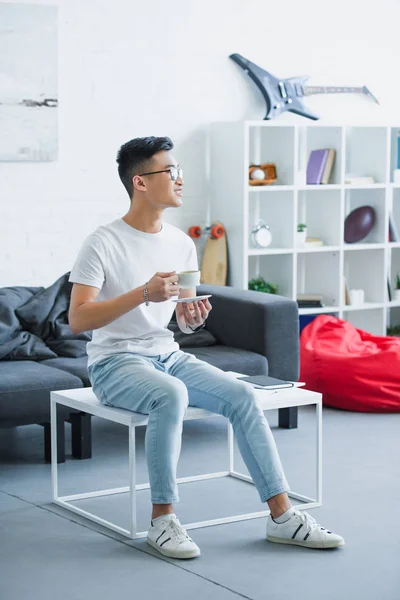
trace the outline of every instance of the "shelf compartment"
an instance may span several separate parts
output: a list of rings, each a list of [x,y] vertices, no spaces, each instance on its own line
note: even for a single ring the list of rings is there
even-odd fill
[[[297,183],[300,185],[306,185],[306,177],[307,167],[310,155],[313,150],[332,148],[336,150],[335,160],[329,183],[334,185],[342,183],[341,172],[341,167],[343,159],[342,136],[342,128],[334,126],[314,126],[312,127],[299,127],[298,134],[299,134],[298,155],[298,166]],[[314,188],[325,188],[325,185],[313,185]]]
[[[385,250],[383,249],[370,249],[360,252],[344,251],[344,274],[349,292],[352,289],[363,289],[365,303],[383,303],[387,295],[387,285],[384,266],[385,264]]]
[[[325,252],[323,253],[312,253],[298,254],[297,259],[297,294],[321,294],[325,305],[329,307],[329,311],[335,310],[339,310],[340,286],[340,252]],[[326,307],[323,307],[322,313],[326,311]]]
[[[366,310],[361,309],[357,310],[345,310],[343,313],[343,319],[348,321],[356,328],[373,334],[381,336],[384,326],[385,317],[384,312],[384,308],[374,308],[376,309]]]
[[[327,246],[336,246],[340,244],[341,238],[341,194],[340,190],[324,190],[322,193],[317,190],[315,191],[299,191],[298,198],[297,223],[307,223],[307,237],[319,237]],[[321,247],[316,247],[312,249],[323,248]]]
[[[345,177],[350,174],[357,176],[369,176],[374,177],[375,183],[385,183],[387,179],[388,153],[388,129],[385,127],[371,127],[357,126],[355,127],[346,127],[345,132],[346,155],[345,166]]]
[[[379,243],[383,244],[387,241],[388,231],[385,218],[385,189],[376,189],[367,188],[363,189],[345,189],[345,199],[344,220],[354,210],[362,206],[371,206],[375,209],[376,219],[375,224],[370,232],[360,242],[352,244],[345,244],[345,249],[349,246],[353,247],[359,244]],[[344,239],[344,222],[343,224],[343,241]]]
[[[293,254],[272,254],[274,255],[249,256],[248,261],[248,274],[249,280],[255,278],[262,277],[268,282],[278,286],[278,294],[286,297],[293,298]]]
[[[294,148],[295,130],[294,126],[262,127],[255,126],[249,128],[249,164],[273,163],[276,165],[277,177],[277,185],[294,185]]]
[[[269,226],[272,237],[271,245],[267,249],[293,248],[294,216],[294,196],[293,192],[279,192],[279,194],[275,194],[271,192],[270,194],[252,194],[249,200],[249,249],[253,249],[254,247],[251,237],[251,231],[259,219],[263,220]]]

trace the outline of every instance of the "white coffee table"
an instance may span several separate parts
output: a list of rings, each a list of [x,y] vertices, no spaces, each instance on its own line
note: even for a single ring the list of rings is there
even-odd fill
[[[147,531],[137,532],[136,503],[136,492],[150,487],[148,483],[136,485],[135,431],[137,426],[147,425],[148,416],[126,410],[104,406],[98,401],[91,388],[82,388],[51,392],[51,436],[52,448],[51,457],[52,495],[54,503],[132,539],[141,538],[147,536]],[[99,417],[128,426],[129,430],[129,485],[125,487],[92,491],[66,496],[60,496],[58,488],[57,435],[56,417],[57,403]],[[256,390],[258,400],[263,411],[316,404],[316,495],[315,499],[290,491],[289,497],[302,501],[296,507],[301,510],[321,506],[322,502],[322,394],[294,387],[281,390],[272,394],[263,390]],[[75,505],[71,502],[84,499],[110,495],[129,492],[130,502],[130,518],[129,529],[123,528]],[[228,422],[228,469],[224,471],[180,478],[176,481],[180,484],[223,477],[232,477],[254,484],[252,478],[235,470],[234,459],[234,438],[232,426]],[[257,512],[249,513],[185,524],[186,530],[268,516],[269,509]],[[184,420],[198,419],[217,415],[206,410],[189,407]],[[238,373],[228,372],[233,377],[239,377]]]

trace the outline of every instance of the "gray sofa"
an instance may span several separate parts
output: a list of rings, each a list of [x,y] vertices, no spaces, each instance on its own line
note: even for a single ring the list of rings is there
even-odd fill
[[[50,419],[49,400],[51,391],[90,386],[87,371],[86,343],[91,337],[91,332],[74,335],[69,327],[68,320],[69,299],[72,286],[68,281],[69,272],[48,288],[19,286],[0,288],[0,429],[28,424],[40,424],[44,426],[45,446],[45,459],[50,460]],[[224,370],[238,371],[249,375],[267,374],[284,379],[297,380],[299,372],[299,332],[297,303],[280,296],[211,285],[200,285],[197,290],[198,294],[211,293],[213,307],[204,330],[188,336],[181,332],[173,320],[169,326],[182,349]],[[77,458],[91,457],[90,415],[59,408],[58,417],[58,461],[65,461],[64,438],[64,422],[72,423],[72,455]],[[297,408],[280,410],[279,426],[289,428],[297,427]]]

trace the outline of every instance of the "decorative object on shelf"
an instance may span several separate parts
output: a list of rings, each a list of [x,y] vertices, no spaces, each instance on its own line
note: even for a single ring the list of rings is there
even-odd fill
[[[57,72],[58,36],[58,6],[4,2],[0,4],[0,21],[1,25],[0,38],[1,71],[0,102],[0,161],[24,162],[57,161],[58,149],[58,76]]]
[[[350,289],[349,293],[350,299],[350,305],[355,306],[360,306],[364,304],[365,294],[363,289]]]
[[[271,244],[272,240],[272,236],[269,225],[267,225],[263,220],[259,220],[252,229],[251,233],[251,237],[253,244],[256,248],[266,248]]]
[[[276,165],[272,163],[264,163],[259,165],[251,164],[249,167],[249,184],[253,186],[270,185],[277,182],[277,176]]]
[[[400,276],[398,273],[396,276],[396,286],[393,293],[393,300],[396,301],[400,301]]]
[[[371,176],[365,176],[367,175],[362,176],[350,173],[345,176],[345,184],[359,186],[368,186],[373,184],[376,183],[375,178]]]
[[[199,225],[191,226],[188,232],[190,237],[194,239],[205,238],[204,244],[202,249],[201,270],[201,276],[200,283],[205,283],[225,286],[227,282],[228,274],[227,234],[226,229],[220,221],[216,221],[202,229]]]
[[[265,172],[260,168],[254,168],[249,174],[249,179],[252,180],[256,180],[260,181],[265,179]]]
[[[245,71],[254,82],[261,92],[266,102],[267,108],[266,114],[263,120],[269,120],[277,117],[282,113],[288,111],[317,121],[319,117],[307,109],[300,98],[314,94],[337,93],[360,93],[366,95],[379,105],[379,102],[366,86],[361,87],[337,86],[305,86],[308,76],[294,77],[287,79],[280,79],[245,58],[237,53],[228,56],[235,62]]]
[[[374,208],[370,206],[362,206],[355,209],[346,217],[344,225],[344,241],[347,243],[355,243],[365,238],[372,229],[376,220],[376,216]]]
[[[393,213],[389,213],[389,242],[396,242],[400,241],[399,233],[398,232],[393,215],[391,214]]]
[[[267,282],[263,277],[254,278],[248,281],[248,289],[251,290],[256,291],[273,294],[277,294],[279,289],[278,285]]]
[[[296,245],[297,247],[301,247],[305,245],[306,240],[307,236],[307,225],[304,223],[300,223],[297,225],[296,238]]]
[[[319,308],[324,306],[323,299],[323,294],[297,294],[296,299],[299,308]]]

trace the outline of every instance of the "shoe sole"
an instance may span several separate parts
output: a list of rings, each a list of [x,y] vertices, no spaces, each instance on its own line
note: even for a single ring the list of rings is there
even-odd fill
[[[196,550],[181,552],[175,552],[172,550],[165,550],[159,546],[154,542],[148,539],[147,538],[147,543],[152,547],[165,556],[172,558],[181,559],[189,559],[194,558],[200,556],[200,550]]]
[[[278,543],[293,545],[296,545],[313,549],[330,549],[338,547],[345,545],[345,541],[332,542],[331,545],[322,546],[316,542],[309,542],[299,541],[288,539],[274,537],[268,536],[267,540],[271,542]]]

